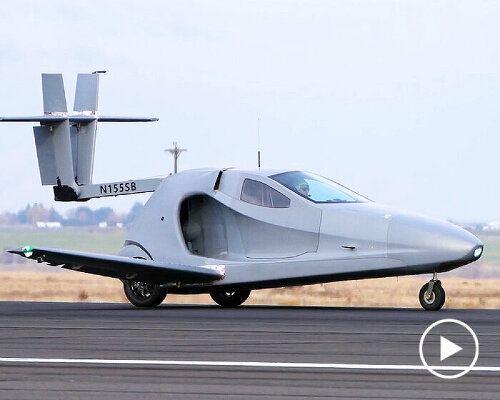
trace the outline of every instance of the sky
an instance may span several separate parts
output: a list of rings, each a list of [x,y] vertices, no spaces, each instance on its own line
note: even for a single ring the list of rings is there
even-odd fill
[[[38,115],[42,113],[41,72],[63,72],[69,110],[72,106],[77,73],[104,69],[108,72],[100,77],[99,112],[103,115],[155,116],[161,119],[157,123],[100,124],[98,128],[93,183],[166,175],[173,170],[172,157],[163,151],[175,141],[188,150],[179,157],[179,170],[208,167],[256,168],[259,141],[264,168],[301,169],[327,176],[378,202],[454,221],[491,221],[500,218],[500,23],[500,1],[237,1],[28,1],[0,2],[0,116]],[[55,203],[51,186],[41,187],[31,123],[4,123],[0,125],[0,211],[14,211],[36,201],[63,212],[82,203]],[[146,202],[149,194],[88,201],[85,205],[94,208],[110,206],[125,213],[136,201]]]

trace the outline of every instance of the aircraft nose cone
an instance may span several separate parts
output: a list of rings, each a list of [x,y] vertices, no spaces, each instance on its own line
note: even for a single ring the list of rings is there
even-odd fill
[[[404,214],[393,216],[389,224],[388,237],[388,257],[399,259],[409,265],[418,265],[441,264],[439,269],[445,271],[477,260],[482,255],[483,245],[478,238],[469,232],[451,223],[431,218]]]

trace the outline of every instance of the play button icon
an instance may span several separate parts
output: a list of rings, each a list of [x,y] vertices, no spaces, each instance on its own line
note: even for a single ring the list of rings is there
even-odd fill
[[[443,361],[453,355],[462,350],[463,350],[463,348],[457,345],[443,336],[440,336],[440,361]]]
[[[453,319],[443,319],[435,322],[428,327],[421,336],[419,346],[419,354],[424,367],[435,376],[445,379],[453,379],[461,377],[470,371],[474,366],[478,358],[479,352],[479,345],[477,337],[473,330],[465,323],[459,320]]]

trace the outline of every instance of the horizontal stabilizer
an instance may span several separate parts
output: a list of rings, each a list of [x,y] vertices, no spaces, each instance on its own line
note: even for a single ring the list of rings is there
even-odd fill
[[[150,117],[129,117],[109,116],[99,116],[98,119],[99,122],[154,122],[159,120],[158,118]]]
[[[206,283],[216,281],[224,278],[224,266],[198,266],[184,265],[125,257],[84,252],[62,250],[27,246],[21,249],[13,249],[8,252],[46,263],[52,266],[60,266],[67,269],[126,280],[142,281],[161,284],[168,283]]]
[[[68,117],[64,115],[45,115],[43,116],[36,116],[14,117],[0,117],[0,122],[39,122],[42,124],[50,124],[65,121]]]
[[[150,117],[131,117],[109,116],[83,115],[42,115],[44,116],[6,117],[0,117],[0,122],[38,122],[42,124],[50,124],[64,121],[68,119],[70,123],[76,123],[83,124],[95,121],[104,122],[153,122],[158,121],[158,118]]]

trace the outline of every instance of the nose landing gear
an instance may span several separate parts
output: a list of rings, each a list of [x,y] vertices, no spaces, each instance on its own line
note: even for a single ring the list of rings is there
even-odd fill
[[[434,272],[433,277],[428,283],[422,286],[419,293],[419,299],[421,306],[426,310],[437,311],[443,307],[445,300],[445,292],[441,285],[441,282],[437,278],[437,274],[438,273]]]

